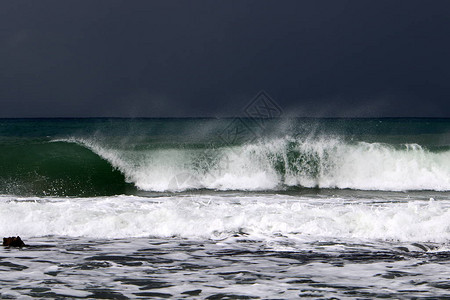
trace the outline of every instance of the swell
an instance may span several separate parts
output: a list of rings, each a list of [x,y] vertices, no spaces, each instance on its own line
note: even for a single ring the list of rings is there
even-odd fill
[[[48,196],[90,196],[124,194],[127,188],[123,174],[111,166],[111,164],[83,146],[62,142],[50,142],[37,139],[5,144],[0,144],[0,194]]]
[[[160,148],[150,145],[137,147],[131,142],[112,144],[100,139],[68,139],[63,141],[79,144],[89,149],[107,161],[124,175],[126,181],[135,185],[138,189],[146,191],[183,191],[193,189],[238,190],[258,191],[265,190],[282,190],[288,187],[313,188],[327,188],[392,191],[421,190],[450,191],[450,149],[446,147],[429,149],[416,144],[403,144],[393,145],[382,143],[352,142],[333,137],[307,139],[284,137],[284,138],[260,140],[251,144],[231,146],[209,145],[191,147],[184,145]]]

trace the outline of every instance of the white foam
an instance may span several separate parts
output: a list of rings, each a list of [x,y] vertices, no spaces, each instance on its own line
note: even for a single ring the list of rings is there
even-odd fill
[[[0,198],[0,235],[7,236],[19,235],[25,237],[34,237],[52,235],[78,237],[111,238],[136,237],[164,237],[177,236],[189,238],[203,238],[220,239],[225,238],[237,232],[246,232],[250,237],[269,240],[279,234],[297,238],[306,237],[319,240],[326,238],[385,240],[426,242],[447,242],[450,238],[450,200],[401,202],[393,203],[371,203],[342,201],[338,199],[320,200],[287,196],[269,196],[209,196],[145,198],[133,196],[100,197],[96,198],[61,198],[48,200],[33,198],[16,199],[4,196]]]
[[[286,137],[243,146],[204,150],[194,149],[174,149],[130,150],[108,147],[97,141],[82,139],[65,140],[79,143],[87,147],[109,162],[123,173],[128,181],[133,183],[140,189],[150,191],[178,190],[204,188],[223,190],[273,190],[282,185],[328,188],[401,191],[406,190],[427,190],[450,191],[450,151],[432,152],[416,144],[410,144],[397,148],[386,144],[361,142],[357,143],[343,142],[334,138],[325,138],[310,140],[303,140]],[[189,174],[190,179],[181,183],[175,178],[181,174]]]

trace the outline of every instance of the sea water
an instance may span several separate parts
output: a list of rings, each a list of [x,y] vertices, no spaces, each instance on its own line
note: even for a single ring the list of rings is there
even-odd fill
[[[446,119],[275,119],[259,121],[247,119],[11,119],[0,121],[0,233],[4,236],[21,236],[27,247],[0,249],[1,298],[41,297],[52,298],[207,298],[211,299],[248,298],[278,299],[303,297],[318,298],[431,297],[450,297],[450,121]]]

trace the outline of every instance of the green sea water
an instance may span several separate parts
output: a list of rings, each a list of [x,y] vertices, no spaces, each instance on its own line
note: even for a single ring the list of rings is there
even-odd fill
[[[414,190],[450,191],[450,119],[259,119],[207,119],[0,119],[0,193],[9,195],[94,196],[189,190],[281,191],[317,188],[393,191]]]

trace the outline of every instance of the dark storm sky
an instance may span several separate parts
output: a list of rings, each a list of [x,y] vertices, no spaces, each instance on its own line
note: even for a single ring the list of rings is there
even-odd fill
[[[386,116],[450,117],[450,1],[363,1],[115,1],[6,1],[0,0],[0,117],[83,117],[106,116],[140,117],[225,116],[242,115],[242,108],[261,90],[265,90],[283,109],[285,114],[303,116],[345,116],[349,117]]]

